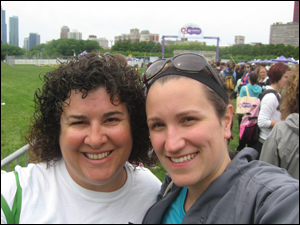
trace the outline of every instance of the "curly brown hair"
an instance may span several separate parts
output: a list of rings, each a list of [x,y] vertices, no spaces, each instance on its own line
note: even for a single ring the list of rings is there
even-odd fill
[[[125,103],[127,107],[130,117],[131,130],[133,141],[133,146],[128,161],[142,162],[147,165],[152,165],[156,163],[156,158],[147,156],[151,148],[151,144],[149,138],[149,133],[146,121],[145,102],[145,97],[140,78],[140,74],[130,66],[126,65],[120,60],[120,56],[88,54],[79,58],[73,58],[64,64],[60,62],[60,66],[56,70],[48,72],[43,76],[43,89],[37,88],[34,95],[35,111],[31,120],[31,124],[25,138],[31,146],[30,156],[32,161],[43,162],[47,162],[47,166],[51,165],[51,162],[55,162],[61,159],[62,155],[59,143],[59,137],[61,129],[60,124],[60,120],[64,105],[68,105],[66,101],[71,96],[71,90],[75,90],[82,93],[83,100],[87,96],[90,90],[94,90],[100,87],[106,87],[107,91],[110,95],[110,100],[113,105],[116,97],[119,101],[117,104]]]
[[[282,120],[285,120],[289,114],[294,113],[299,113],[299,65],[297,65],[291,72],[287,80],[287,87],[285,91],[283,92],[282,96],[282,100],[280,105],[280,109],[282,118]]]

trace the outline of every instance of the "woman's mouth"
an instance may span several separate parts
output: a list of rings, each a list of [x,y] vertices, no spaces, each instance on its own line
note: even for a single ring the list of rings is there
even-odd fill
[[[176,158],[170,157],[171,161],[175,163],[179,163],[186,162],[191,160],[195,157],[197,153],[191,153],[193,154],[186,155],[182,157],[178,158]]]
[[[110,151],[106,152],[97,154],[88,153],[84,153],[85,156],[90,159],[99,160],[105,158],[110,155],[112,151]]]

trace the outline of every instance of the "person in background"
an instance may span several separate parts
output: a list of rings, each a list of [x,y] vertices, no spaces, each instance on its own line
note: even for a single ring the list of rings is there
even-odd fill
[[[148,156],[150,148],[149,133],[146,122],[145,103],[145,96],[140,82],[139,73],[125,63],[121,56],[85,54],[79,58],[74,58],[66,63],[62,63],[58,69],[45,73],[43,87],[35,91],[35,102],[36,106],[29,131],[26,138],[31,147],[31,156],[38,164],[30,164],[25,169],[17,165],[15,169],[19,179],[15,179],[15,173],[11,172],[1,175],[1,209],[1,223],[60,223],[141,223],[143,216],[148,208],[155,202],[161,183],[148,169],[133,166],[127,161],[139,161],[151,166],[156,161]],[[15,214],[14,222],[9,220],[9,212],[12,207],[14,197],[19,200],[21,212],[19,220]],[[21,196],[15,194],[17,190],[21,190]],[[2,207],[5,201],[7,207]]]
[[[258,98],[260,93],[262,93],[262,89],[258,84],[257,86],[258,79],[258,75],[256,72],[252,72],[249,77],[249,83],[245,86],[242,86],[241,91],[240,89],[239,97],[242,97],[247,96],[247,92],[246,87],[247,87],[249,94],[251,97],[255,97]],[[241,151],[246,145],[245,141],[239,140],[239,145],[236,149],[236,151]],[[255,142],[251,143],[246,144],[248,145],[246,146],[251,147],[255,144]],[[239,127],[241,122],[242,116],[239,116]]]
[[[243,75],[243,71],[241,66],[238,64],[237,64],[234,69],[234,70],[236,73],[236,80],[240,79]]]
[[[226,64],[226,66],[224,70],[222,70],[222,76],[225,81],[226,84],[229,85],[229,86],[227,86],[227,88],[230,92],[230,99],[232,99],[237,96],[236,95],[234,91],[234,88],[236,84],[236,73],[233,68],[233,65],[231,61],[228,61]],[[230,86],[231,82],[231,78],[228,82],[226,82],[226,78],[227,76],[231,76],[233,77],[232,84],[232,88],[229,87]]]
[[[222,78],[223,74],[222,71],[226,68],[226,64],[223,62],[221,62],[220,67],[221,70],[219,74]]]
[[[268,76],[266,68],[263,66],[258,66],[255,70],[255,71],[258,75],[258,86],[259,84],[262,88],[262,90],[266,90],[266,86],[269,85],[270,85],[270,80]]]
[[[276,124],[265,141],[262,148],[261,155],[259,159],[261,160],[286,169],[290,175],[299,180],[299,64],[296,68],[292,69],[291,73],[288,78],[287,83],[286,91],[282,94],[282,101],[280,105],[280,109],[282,117],[282,121]]]
[[[249,76],[252,72],[252,67],[250,63],[246,63],[244,69],[245,67],[245,71],[244,74],[241,79],[240,86],[240,90],[241,88],[241,87],[248,84],[248,80]]]
[[[287,79],[290,73],[290,68],[285,64],[280,62],[275,64],[270,68],[269,73],[270,85],[266,85],[266,90],[275,90],[276,94],[272,93],[269,93],[265,95],[260,104],[260,110],[258,116],[257,123],[260,130],[259,136],[258,140],[255,145],[251,146],[258,151],[260,157],[261,148],[264,142],[271,131],[275,124],[281,121],[281,114],[279,109],[280,99],[281,98],[280,94],[283,89],[286,88],[287,83]]]
[[[284,170],[264,162],[256,160],[257,152],[251,148],[246,148],[240,152],[231,160],[228,151],[228,139],[232,138],[231,129],[233,115],[233,108],[223,82],[202,56],[188,53],[176,56],[171,59],[164,59],[154,62],[143,74],[144,82],[147,88],[146,110],[151,142],[157,156],[167,173],[156,202],[147,212],[143,220],[144,224],[178,224],[182,223],[193,224],[247,224],[270,223],[299,223],[299,181],[293,178]]]
[[[214,68],[214,72],[215,70],[216,74],[220,74],[220,73],[222,70],[220,66],[221,66],[221,65],[220,61],[218,61],[215,63],[216,67]]]

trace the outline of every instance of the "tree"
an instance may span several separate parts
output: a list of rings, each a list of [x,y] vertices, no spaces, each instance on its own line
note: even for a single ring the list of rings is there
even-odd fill
[[[6,55],[6,54],[11,55],[24,55],[25,53],[25,51],[21,48],[17,46],[7,44],[3,44],[1,41],[1,60],[4,60]]]
[[[89,52],[94,51],[99,51],[104,49],[99,46],[99,43],[96,41],[88,40],[66,39],[59,39],[55,40],[52,40],[50,43],[46,44],[42,44],[32,47],[28,53],[28,55],[37,55],[37,51],[42,51],[43,49],[43,55],[47,55],[52,57],[63,56],[69,56],[73,55],[74,51],[77,55],[85,50],[85,51]]]

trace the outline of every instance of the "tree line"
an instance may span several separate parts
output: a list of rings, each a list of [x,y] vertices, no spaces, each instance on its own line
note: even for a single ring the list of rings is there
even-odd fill
[[[67,56],[71,56],[75,53],[77,55],[84,51],[91,52],[98,52],[103,53],[108,52],[112,54],[116,53],[120,53],[126,56],[131,55],[138,58],[153,56],[161,57],[162,53],[162,47],[161,43],[156,43],[152,41],[147,42],[145,41],[132,43],[128,40],[115,43],[112,48],[106,50],[101,47],[97,41],[87,40],[65,39],[56,39],[58,40],[53,40],[46,44],[41,44],[33,47],[28,51],[19,47],[1,43],[1,59],[3,60],[6,54],[11,55],[43,56],[54,57]],[[257,46],[252,46],[248,44],[243,45],[236,45],[228,47],[219,48],[219,59],[232,59],[237,62],[253,60],[254,59],[274,59],[283,54],[286,58],[292,57],[297,61],[299,58],[299,46],[295,47],[290,45],[285,46],[284,44],[273,44]],[[173,56],[173,52],[175,49],[194,50],[216,51],[216,46],[211,46],[201,45],[197,43],[191,43],[187,44],[174,44],[164,47],[164,54],[165,58]]]

